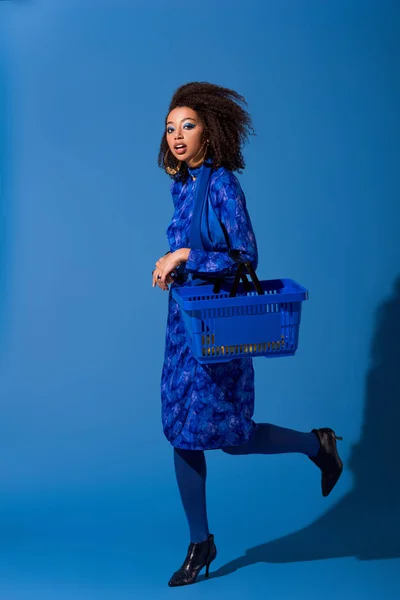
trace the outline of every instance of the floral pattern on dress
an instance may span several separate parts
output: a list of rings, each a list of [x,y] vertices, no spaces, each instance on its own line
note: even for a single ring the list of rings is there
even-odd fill
[[[251,439],[258,427],[252,419],[254,411],[254,370],[252,357],[239,358],[223,363],[199,364],[186,343],[185,328],[179,307],[172,295],[172,288],[177,285],[193,285],[193,281],[205,274],[222,275],[233,275],[238,267],[227,251],[208,252],[191,248],[188,259],[181,270],[179,279],[171,285],[168,297],[168,313],[165,340],[165,349],[161,380],[162,425],[165,436],[172,445],[179,448],[197,450],[214,449],[243,444]],[[233,173],[222,167],[212,172],[210,183],[210,199],[217,216],[226,229],[232,248],[241,250],[245,259],[250,260],[255,271],[258,264],[258,251],[252,224],[247,210],[245,197],[238,180]],[[191,177],[185,183],[176,180],[170,185],[174,206],[174,213],[166,231],[171,253],[182,247],[190,248],[189,236],[194,200],[195,182]],[[191,175],[197,176],[199,169],[190,169]]]

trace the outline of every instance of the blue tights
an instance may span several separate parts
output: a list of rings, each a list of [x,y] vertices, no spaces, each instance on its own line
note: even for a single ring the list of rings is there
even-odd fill
[[[207,539],[209,533],[206,504],[206,477],[207,471],[204,450],[185,450],[174,447],[174,464],[179,491],[189,526],[191,542],[199,542]],[[313,457],[317,455],[320,445],[318,439],[313,432],[304,433],[270,424],[260,423],[251,441],[243,445],[221,448],[225,452],[232,455],[259,454],[299,453]]]

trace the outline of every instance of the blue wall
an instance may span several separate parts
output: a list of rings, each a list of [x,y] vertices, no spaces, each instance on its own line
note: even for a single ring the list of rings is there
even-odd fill
[[[168,178],[157,166],[157,155],[170,95],[182,83],[202,79],[235,89],[246,97],[257,134],[244,149],[248,169],[240,176],[259,245],[259,278],[291,277],[310,289],[310,300],[304,306],[299,353],[295,358],[280,361],[256,359],[256,419],[305,430],[328,425],[345,438],[340,447],[346,467],[341,482],[328,500],[319,496],[319,473],[304,457],[293,455],[270,457],[229,457],[220,452],[208,452],[210,524],[221,546],[220,575],[249,563],[239,574],[214,579],[209,589],[232,598],[256,597],[265,584],[282,597],[314,598],[309,577],[333,580],[326,597],[368,598],[378,590],[383,562],[371,562],[361,573],[347,557],[373,559],[398,558],[400,484],[394,479],[399,415],[400,260],[398,190],[399,89],[397,52],[399,27],[398,3],[387,1],[256,1],[150,2],[39,0],[0,3],[1,94],[0,358],[2,532],[0,571],[7,600],[23,593],[22,582],[58,581],[58,599],[75,585],[74,599],[84,583],[93,585],[98,597],[116,598],[117,581],[142,592],[138,597],[163,597],[166,581],[185,555],[188,534],[174,479],[171,448],[161,432],[159,392],[168,295],[151,287],[151,269],[168,248],[165,231],[173,212]],[[159,542],[168,557],[154,573],[151,548]],[[398,585],[391,562],[384,568],[390,592]],[[337,558],[339,562],[313,563],[317,558]],[[241,563],[238,557],[250,546],[251,551]],[[99,551],[104,535],[108,551]],[[42,600],[50,588],[39,588]]]

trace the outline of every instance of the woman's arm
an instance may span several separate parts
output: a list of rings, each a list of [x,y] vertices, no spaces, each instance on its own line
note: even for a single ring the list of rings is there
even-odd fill
[[[242,259],[250,261],[255,271],[258,264],[258,252],[256,240],[250,217],[247,210],[245,197],[237,178],[227,170],[217,180],[211,190],[213,206],[219,219],[226,229],[232,249],[240,250]],[[195,249],[182,248],[178,250],[181,259],[185,263],[185,271],[197,273],[213,273],[223,275],[237,269],[237,263],[229,256],[228,251],[209,252]]]

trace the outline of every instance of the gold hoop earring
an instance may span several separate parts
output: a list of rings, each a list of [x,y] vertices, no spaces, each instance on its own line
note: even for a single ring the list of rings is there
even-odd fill
[[[200,166],[204,161],[207,153],[209,141],[208,139],[202,146],[197,154],[194,158],[201,152],[205,144],[206,146],[203,157],[196,163],[192,164],[191,168],[196,168]]]
[[[171,175],[174,175],[178,173],[181,167],[182,163],[182,161],[177,160],[177,164],[176,168],[173,168],[167,165],[167,157],[169,152],[170,154],[170,149],[168,148],[164,156],[164,163],[166,172]]]

